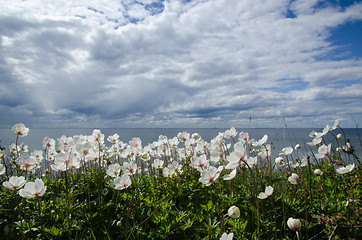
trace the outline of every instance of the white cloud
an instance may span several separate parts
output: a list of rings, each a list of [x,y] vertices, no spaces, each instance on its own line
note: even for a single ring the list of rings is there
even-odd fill
[[[274,126],[270,119],[287,119],[297,126],[318,124],[327,118],[331,121],[339,114],[352,114],[361,115],[361,86],[362,66],[360,58],[334,58],[333,53],[336,47],[327,41],[331,29],[351,21],[360,21],[362,17],[362,3],[344,8],[328,5],[321,8],[316,5],[318,1],[258,1],[217,0],[211,1],[167,1],[163,2],[146,1],[80,1],[76,3],[65,1],[8,1],[0,16],[0,42],[1,108],[4,112],[13,109],[23,109],[29,122],[52,125],[64,124],[78,126],[110,127],[125,124],[132,126],[219,126],[227,126],[246,123],[250,115],[254,116],[267,126]],[[25,115],[12,110],[12,117],[1,119],[0,126],[13,125],[14,118],[21,122]],[[295,18],[286,18],[288,10],[295,14]],[[86,124],[83,119],[90,119]]]

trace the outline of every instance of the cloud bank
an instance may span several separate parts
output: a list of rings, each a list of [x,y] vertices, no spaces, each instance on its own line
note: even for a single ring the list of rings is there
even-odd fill
[[[362,56],[350,52],[348,46],[335,44],[332,40],[333,31],[347,24],[362,25],[362,3],[337,4],[333,1],[299,0],[292,1],[280,0],[267,1],[259,0],[230,0],[158,1],[154,0],[134,1],[65,1],[12,1],[3,1],[0,17],[0,108],[1,114],[0,127],[8,127],[20,121],[34,127],[226,127],[230,126],[243,127],[250,126],[250,116],[261,127],[281,127],[286,123],[293,127],[319,126],[323,124],[333,124],[334,119],[352,117],[360,121],[362,117]]]

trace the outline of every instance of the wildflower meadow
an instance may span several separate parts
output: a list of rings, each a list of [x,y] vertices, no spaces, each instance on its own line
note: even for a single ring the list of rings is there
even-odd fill
[[[120,141],[118,135],[105,136],[96,128],[91,135],[62,136],[58,139],[44,138],[43,149],[29,150],[20,140],[32,132],[23,124],[15,124],[12,130],[14,134],[14,143],[0,149],[0,235],[0,239],[188,239],[219,239],[226,240],[239,239],[362,239],[362,212],[360,180],[361,176],[361,161],[355,149],[362,147],[360,140],[354,147],[337,121],[331,126],[327,125],[321,132],[312,131],[309,135],[310,142],[285,147],[280,151],[276,151],[266,135],[260,139],[254,139],[245,132],[237,132],[234,127],[220,133],[207,143],[198,133],[181,132],[172,138],[161,135],[153,143],[143,146],[140,138],[134,138],[127,143]]]

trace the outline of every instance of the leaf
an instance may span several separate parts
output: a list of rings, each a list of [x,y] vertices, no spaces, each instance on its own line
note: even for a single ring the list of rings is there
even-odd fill
[[[46,233],[48,233],[53,236],[57,236],[60,235],[61,232],[62,231],[54,226],[53,227],[49,229],[50,228],[45,228],[42,230]]]

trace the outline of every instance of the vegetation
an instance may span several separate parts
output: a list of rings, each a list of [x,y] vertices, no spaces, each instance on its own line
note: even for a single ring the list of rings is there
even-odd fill
[[[112,146],[106,147],[104,143],[104,135],[96,129],[91,136],[62,137],[56,141],[45,137],[43,151],[26,152],[26,147],[18,144],[18,139],[27,135],[29,131],[24,125],[16,124],[13,129],[17,142],[8,149],[2,148],[1,154],[0,229],[3,239],[362,239],[361,224],[362,214],[360,181],[361,175],[361,164],[346,136],[334,135],[333,131],[339,127],[337,122],[331,127],[327,126],[322,132],[312,132],[310,136],[314,139],[303,148],[299,146],[285,148],[276,158],[272,157],[272,146],[267,143],[267,135],[259,140],[250,139],[247,133],[238,133],[232,128],[218,135],[211,142],[206,142],[197,134],[180,133],[172,139],[162,136],[152,144],[142,147],[140,139],[134,138],[127,144],[119,141],[116,134],[107,138]],[[326,135],[333,136],[331,143],[326,142]]]

